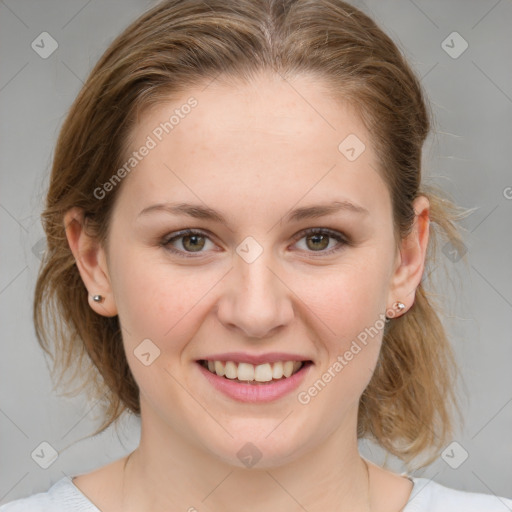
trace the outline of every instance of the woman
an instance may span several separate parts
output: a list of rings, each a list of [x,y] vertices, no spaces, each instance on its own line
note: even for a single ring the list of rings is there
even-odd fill
[[[92,396],[108,396],[103,431],[127,409],[141,417],[141,444],[129,455],[95,471],[58,481],[48,491],[3,506],[0,510],[133,511],[319,510],[380,512],[509,510],[512,500],[450,489],[434,482],[386,470],[360,457],[357,440],[367,436],[407,463],[429,451],[431,463],[451,439],[456,369],[447,336],[422,281],[426,264],[433,261],[436,230],[442,230],[456,248],[462,243],[456,228],[457,209],[421,180],[421,151],[430,126],[422,88],[392,41],[363,13],[342,1],[184,1],[164,1],[140,17],[111,44],[92,72],[71,109],[59,136],[43,219],[49,246],[36,286],[34,319],[38,338],[63,373],[78,368]]]

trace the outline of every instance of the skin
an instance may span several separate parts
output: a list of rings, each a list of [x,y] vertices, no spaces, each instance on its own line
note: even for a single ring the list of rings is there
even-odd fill
[[[356,433],[358,402],[374,371],[382,340],[382,330],[306,405],[297,402],[297,391],[269,404],[241,404],[218,393],[199,372],[195,360],[224,350],[260,353],[279,351],[298,353],[315,362],[300,390],[306,390],[347,350],[360,332],[371,326],[399,300],[405,304],[404,315],[411,306],[423,272],[429,232],[429,200],[420,196],[415,202],[415,227],[395,252],[390,198],[365,126],[352,108],[328,96],[319,81],[303,75],[289,82],[263,73],[250,84],[211,83],[207,88],[190,89],[181,97],[145,112],[132,134],[132,150],[139,148],[156,127],[192,95],[199,103],[123,180],[114,211],[107,249],[84,234],[81,211],[74,207],[64,216],[68,241],[89,294],[90,306],[101,316],[119,315],[128,362],[141,391],[141,442],[132,454],[73,481],[103,512],[125,511],[196,510],[202,511],[267,510],[285,511],[368,510],[368,482],[364,463],[358,452]],[[405,506],[413,486],[410,481],[369,462],[371,511],[395,512]],[[167,201],[201,203],[223,213],[230,225],[159,212],[137,217],[144,207]],[[329,216],[292,223],[283,221],[290,209],[344,198],[369,210],[365,216],[342,210]],[[203,249],[189,258],[173,255],[158,243],[167,236],[187,227],[207,231]],[[325,242],[294,236],[308,228],[329,228],[349,237],[352,242],[329,256],[320,254],[338,245],[334,238]],[[355,134],[367,147],[355,161],[349,161],[337,147],[350,134]],[[134,356],[135,348],[147,337],[160,349],[160,356],[147,367]],[[235,249],[249,235],[264,249],[252,264],[239,257]],[[257,465],[248,470],[235,454],[249,441],[263,454]],[[177,250],[194,252],[182,237],[171,244]],[[102,305],[91,300],[94,293],[106,297]]]

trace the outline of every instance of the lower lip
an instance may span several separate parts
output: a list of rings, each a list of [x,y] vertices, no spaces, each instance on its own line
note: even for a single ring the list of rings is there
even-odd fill
[[[198,367],[209,383],[219,391],[233,399],[242,402],[249,402],[262,403],[276,400],[290,393],[300,386],[313,364],[311,363],[304,364],[302,368],[290,377],[268,383],[247,384],[228,379],[214,374],[197,362]]]

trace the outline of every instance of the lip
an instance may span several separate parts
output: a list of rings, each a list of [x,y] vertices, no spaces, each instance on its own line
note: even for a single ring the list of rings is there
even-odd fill
[[[281,352],[273,352],[259,355],[240,352],[230,352],[228,353],[223,353],[206,356],[200,358],[197,360],[216,361],[232,361],[238,363],[243,362],[255,365],[283,361],[310,361],[312,359],[301,355]]]
[[[197,361],[196,364],[202,374],[210,385],[228,397],[240,402],[263,403],[274,401],[279,399],[289,394],[301,385],[313,365],[309,359],[298,372],[287,378],[268,383],[242,383],[219,376],[211,372]],[[301,358],[296,360],[305,360]],[[275,361],[280,359],[272,359]]]

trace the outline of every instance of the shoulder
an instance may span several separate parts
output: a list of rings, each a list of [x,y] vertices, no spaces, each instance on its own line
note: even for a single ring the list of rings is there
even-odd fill
[[[47,492],[43,492],[32,495],[28,497],[15,500],[0,506],[0,512],[61,512],[64,510],[67,512],[100,512],[98,508],[91,503],[79,490],[73,483],[70,477],[63,477],[50,487]]]
[[[459,490],[446,487],[429,479],[410,477],[414,481],[414,485],[411,495],[403,512],[508,512],[512,512],[512,499],[493,495]]]

